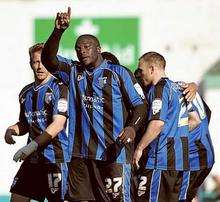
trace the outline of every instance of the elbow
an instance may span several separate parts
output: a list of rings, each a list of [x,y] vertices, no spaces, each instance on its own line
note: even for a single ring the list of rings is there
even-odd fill
[[[60,132],[65,129],[65,125],[64,124],[60,124],[57,126],[57,130]]]
[[[59,132],[62,132],[60,131],[65,130],[66,126],[65,128],[66,124],[65,126],[66,120],[66,119],[62,121],[61,120],[59,124],[58,125],[57,123]]]
[[[159,120],[153,120],[152,122],[151,120],[153,127],[154,129],[155,127],[155,131],[156,130],[162,131],[163,128],[165,123],[163,121]]]
[[[46,52],[43,48],[43,50],[41,56],[41,61],[45,68],[50,72],[54,72],[56,68],[57,64],[56,65],[55,59],[51,58],[50,57]]]

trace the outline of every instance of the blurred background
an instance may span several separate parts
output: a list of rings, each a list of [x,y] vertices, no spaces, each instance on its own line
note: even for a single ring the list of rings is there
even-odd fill
[[[72,9],[72,18],[71,25],[64,35],[59,50],[60,54],[75,59],[74,44],[75,38],[81,34],[88,33],[95,35],[101,40],[103,51],[109,51],[115,54],[123,65],[129,67],[132,71],[136,68],[139,56],[148,51],[156,51],[164,55],[167,61],[167,69],[168,75],[172,80],[189,82],[193,81],[200,85],[200,90],[213,113],[210,125],[210,129],[216,155],[216,162],[212,172],[199,194],[199,201],[207,202],[218,201],[220,193],[220,160],[219,156],[220,132],[220,51],[220,0],[214,0],[98,0],[5,0],[0,0],[0,56],[1,60],[0,99],[0,193],[0,201],[8,201],[9,189],[20,163],[15,163],[12,159],[15,152],[22,146],[26,144],[26,137],[17,137],[15,145],[7,145],[4,141],[4,133],[8,126],[17,122],[19,111],[18,94],[22,88],[33,80],[33,76],[29,64],[28,48],[37,42],[44,42],[48,37],[54,26],[54,19],[58,11],[66,11],[69,5]]]

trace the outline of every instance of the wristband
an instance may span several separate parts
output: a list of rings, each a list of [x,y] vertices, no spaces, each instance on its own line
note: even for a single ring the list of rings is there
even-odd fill
[[[34,140],[38,145],[39,147],[47,145],[50,141],[51,143],[52,137],[47,131],[44,131],[43,133],[34,139]]]

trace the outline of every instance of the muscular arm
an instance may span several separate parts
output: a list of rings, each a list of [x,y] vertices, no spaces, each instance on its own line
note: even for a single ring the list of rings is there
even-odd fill
[[[53,73],[58,70],[59,62],[56,56],[58,51],[59,45],[60,40],[62,35],[64,31],[64,30],[55,28],[45,44],[44,48],[41,55],[41,59],[43,64],[49,72]]]
[[[139,163],[138,163],[142,155],[144,149],[155,139],[156,139],[162,130],[164,125],[164,122],[160,120],[151,120],[149,124],[145,133],[144,134],[137,147],[134,154],[133,162],[139,169]]]
[[[25,124],[21,122],[17,122],[17,123],[11,126],[10,125],[8,129],[11,129],[15,131],[17,135],[17,136],[21,136],[26,134],[28,132],[28,128]]]
[[[49,72],[53,73],[58,70],[59,63],[56,57],[58,51],[59,45],[60,40],[63,33],[69,26],[71,14],[71,9],[72,8],[68,7],[68,11],[63,13],[57,13],[57,15],[55,21],[55,27],[52,33],[46,43],[44,48],[42,52],[41,59],[43,64],[47,69]]]
[[[14,144],[15,142],[12,136],[21,136],[27,133],[28,132],[28,128],[25,124],[21,122],[17,122],[17,123],[8,127],[5,133],[4,139],[5,137],[5,142],[8,144]]]
[[[48,144],[51,140],[57,136],[59,132],[61,132],[64,128],[66,120],[66,117],[62,115],[54,115],[53,117],[53,121],[46,129],[43,134],[44,135],[38,135],[40,136],[36,137],[34,141],[36,141],[39,147],[40,146],[44,146]]]
[[[146,131],[143,136],[137,147],[137,149],[139,149],[144,150],[153,140],[157,138],[157,137],[160,133],[161,132],[164,125],[164,122],[160,120],[151,120],[149,124]]]
[[[46,146],[51,140],[57,136],[60,131],[64,128],[66,120],[66,117],[62,115],[54,115],[53,118],[53,122],[48,126],[44,132],[33,140],[28,144],[20,149],[16,152],[13,158],[14,161],[23,160],[39,148]]]
[[[147,106],[146,101],[142,104],[138,105],[133,108],[132,113],[132,117],[130,121],[127,121],[129,122],[125,125],[133,127],[136,132],[137,132],[138,128],[139,129],[143,122],[144,121],[146,120],[147,112],[146,114],[147,110]]]

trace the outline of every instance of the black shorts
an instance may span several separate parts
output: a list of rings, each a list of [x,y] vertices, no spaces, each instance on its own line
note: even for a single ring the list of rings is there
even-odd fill
[[[175,171],[157,170],[147,169],[140,171],[137,177],[137,186],[135,189],[135,195],[136,201],[141,202],[145,201],[154,202],[179,202],[177,201],[187,202],[191,201],[195,196],[199,187],[207,176],[211,170],[211,169],[205,169],[198,171]]]
[[[71,161],[69,165],[68,190],[65,199],[71,201],[89,200],[104,201],[130,201],[131,195],[130,197],[131,181],[131,168],[130,164],[125,164],[111,163],[103,161],[94,160],[78,158],[74,157]]]
[[[138,186],[136,190],[136,201],[140,201],[141,202],[145,201],[150,202],[178,202],[179,198],[179,192],[181,188],[182,179],[183,173],[183,171],[169,171],[159,170],[145,169],[141,171],[140,172],[137,178],[138,182]]]
[[[184,171],[183,174],[183,180],[181,188],[179,197],[179,201],[188,202],[189,202],[196,196],[198,189],[202,183],[203,183],[205,179],[209,174],[212,168],[206,168],[208,169],[204,169],[196,171]]]
[[[24,161],[21,166],[15,177],[13,182],[11,186],[10,192],[13,193],[28,197],[35,200],[40,201],[44,201],[45,198],[52,202],[58,202],[63,201],[67,186],[67,181],[68,169],[66,163],[57,163],[45,164],[31,163],[27,161]]]

